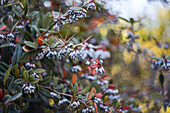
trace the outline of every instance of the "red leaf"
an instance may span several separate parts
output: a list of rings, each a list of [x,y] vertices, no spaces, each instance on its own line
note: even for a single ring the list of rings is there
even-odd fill
[[[131,108],[129,106],[125,106],[124,105],[123,110],[129,110]]]
[[[19,41],[19,37],[17,37],[15,41],[17,43]]]
[[[74,85],[77,80],[77,75],[74,73],[72,76],[72,84]]]
[[[108,76],[108,74],[107,74],[106,74],[101,77],[103,78]]]
[[[3,101],[3,93],[1,88],[0,91],[0,100]]]
[[[91,62],[95,62],[95,60],[93,59],[91,59]]]
[[[89,65],[87,68],[89,72],[90,73],[91,73],[91,69]]]
[[[94,103],[95,111],[95,113],[98,113],[98,111],[96,103]]]
[[[20,63],[19,68],[20,70],[21,68],[23,64],[24,63]]]
[[[4,48],[1,48],[2,53],[4,53]]]
[[[44,40],[42,36],[41,36],[39,37],[38,38],[38,44],[41,46],[43,43],[42,39],[43,40]]]
[[[108,105],[112,104],[113,101],[109,100],[107,101],[103,104]]]
[[[62,67],[63,76],[65,79],[66,75],[66,71],[64,67]]]
[[[1,31],[5,29],[7,26],[3,25],[0,29]]]
[[[93,75],[96,74],[96,71],[93,69],[92,73]]]
[[[94,69],[99,66],[97,65],[99,64],[92,64],[90,67]]]
[[[97,96],[95,97],[101,98],[103,95],[101,93],[99,93],[95,95]]]
[[[108,88],[110,89],[114,89],[115,87],[116,86],[112,83],[113,84],[110,84]]]

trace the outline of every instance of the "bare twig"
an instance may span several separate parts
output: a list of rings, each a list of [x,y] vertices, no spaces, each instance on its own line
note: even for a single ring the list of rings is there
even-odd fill
[[[44,88],[50,90],[55,93],[59,94],[60,95],[67,96],[72,98],[73,96],[68,94],[62,93],[59,92],[48,87],[40,85],[38,85],[39,87]]]

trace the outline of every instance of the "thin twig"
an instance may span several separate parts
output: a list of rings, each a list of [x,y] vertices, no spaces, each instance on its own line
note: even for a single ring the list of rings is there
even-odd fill
[[[65,43],[67,43],[76,35],[74,34],[73,36],[68,39]]]
[[[38,84],[39,87],[47,89],[52,91],[53,92],[54,92],[60,95],[67,96],[72,98],[73,96],[68,94],[62,93],[61,93],[50,88],[45,86],[39,85]]]
[[[89,36],[83,43],[85,43],[91,38],[92,38],[93,35]]]

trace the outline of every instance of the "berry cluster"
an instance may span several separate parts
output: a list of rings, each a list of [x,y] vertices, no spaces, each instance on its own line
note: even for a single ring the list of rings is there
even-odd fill
[[[36,67],[35,64],[28,62],[24,65],[29,69],[31,69]]]
[[[70,18],[65,21],[69,23],[74,23],[74,22],[79,20],[80,19],[87,17],[86,16],[87,11],[83,8],[78,9],[80,10],[75,10],[71,8],[70,7],[70,11],[69,9],[66,14],[69,16],[69,17]]]
[[[76,58],[80,58],[80,51],[76,48],[75,47],[74,51],[70,52],[69,56],[70,56],[71,59],[75,60]]]
[[[14,39],[14,35],[12,33],[8,33],[10,34],[7,34],[7,38],[9,41],[13,41]]]
[[[71,72],[76,73],[82,71],[81,67],[78,65],[71,67],[70,70]]]
[[[35,72],[31,75],[33,75],[35,79],[39,79],[39,77]]]
[[[70,102],[65,98],[61,99],[63,100],[59,100],[58,105],[60,106],[65,103],[68,102],[66,103]]]
[[[2,34],[0,34],[0,40],[3,41],[5,40],[5,36]]]
[[[57,56],[57,52],[55,51],[53,52],[49,49],[47,54],[46,55],[47,58],[50,59],[55,59]]]
[[[88,107],[90,108],[86,108],[82,110],[82,113],[94,113],[95,111],[95,110],[93,106]]]
[[[96,10],[96,6],[94,2],[90,2],[87,6],[87,10],[94,10],[92,11]]]
[[[105,94],[112,95],[114,95],[118,93],[119,92],[118,89],[112,90],[114,89],[107,89],[105,92]]]
[[[102,103],[102,100],[100,98],[96,97],[94,97],[94,101],[97,105],[98,104]]]
[[[45,55],[48,51],[44,49],[43,50],[40,54],[39,52],[38,54],[35,58],[36,60],[40,60],[44,58]]]
[[[26,84],[23,84],[22,88],[24,92],[25,93],[34,93],[35,87],[33,86],[29,83],[24,83]]]
[[[80,103],[79,101],[73,101],[70,106],[71,109],[73,106],[74,109],[79,108],[77,107],[81,104]]]
[[[102,109],[107,113],[110,111],[111,107],[103,105],[104,104],[101,104],[99,105],[101,109]]]

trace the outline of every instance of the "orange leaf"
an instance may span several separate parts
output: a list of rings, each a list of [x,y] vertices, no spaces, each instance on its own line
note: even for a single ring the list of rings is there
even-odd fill
[[[94,103],[95,111],[95,113],[99,112],[98,111],[96,103]]]
[[[72,84],[74,85],[77,79],[77,75],[74,73],[72,76]]]
[[[38,38],[38,44],[41,46],[43,43],[42,39],[43,40],[44,40],[42,36],[41,36],[39,37]]]
[[[20,70],[21,68],[23,64],[24,63],[20,63],[19,68]]]
[[[112,106],[109,112],[110,113],[112,113],[113,108]]]
[[[96,90],[93,86],[92,90],[93,88],[94,95],[96,95]]]
[[[65,79],[66,75],[66,71],[64,67],[62,67],[63,76]]]
[[[109,100],[107,101],[103,104],[108,105],[112,104],[113,101]]]
[[[93,94],[93,88],[92,88],[89,93],[86,99],[88,101],[92,98]]]

